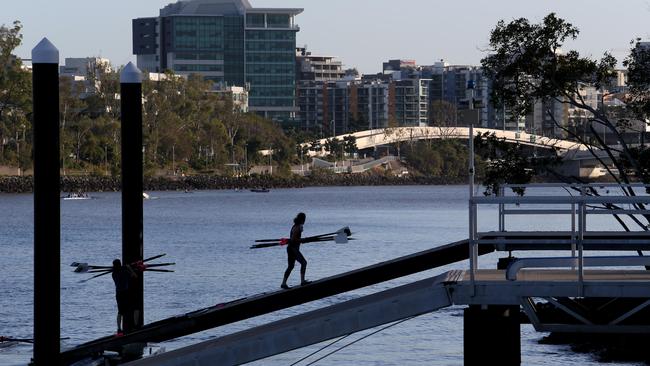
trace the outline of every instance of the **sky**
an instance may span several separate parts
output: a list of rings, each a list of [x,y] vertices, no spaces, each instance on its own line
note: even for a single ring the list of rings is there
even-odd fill
[[[419,0],[249,0],[254,7],[279,7],[304,8],[304,12],[296,17],[296,22],[301,29],[297,37],[297,46],[307,45],[312,54],[339,56],[346,68],[356,67],[363,73],[380,73],[383,62],[389,59],[411,59],[422,65],[431,64],[442,59],[452,64],[479,64],[486,53],[490,31],[500,19],[508,21],[522,16],[536,23],[551,11],[580,28],[581,34],[577,40],[566,45],[564,49],[574,49],[596,58],[607,50],[620,60],[627,55],[630,40],[637,37],[650,40],[650,0],[457,0],[453,1]],[[61,58],[99,56],[109,58],[114,65],[119,66],[135,60],[131,45],[131,18],[157,16],[160,8],[173,1],[169,0],[29,0],[13,1],[5,0],[0,13],[0,24],[8,25],[19,19],[23,25],[24,44],[15,52],[22,58],[30,58],[30,51],[43,37],[47,37],[59,49]]]

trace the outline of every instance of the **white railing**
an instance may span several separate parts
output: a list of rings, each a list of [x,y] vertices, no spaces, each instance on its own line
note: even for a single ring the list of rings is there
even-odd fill
[[[571,257],[528,258],[519,260],[510,266],[507,273],[507,278],[514,281],[518,270],[525,267],[546,268],[577,267],[579,287],[582,288],[585,266],[613,266],[650,265],[650,257],[640,257],[636,259],[629,257],[584,257],[585,234],[590,233],[587,229],[587,219],[589,215],[650,215],[650,197],[645,190],[650,185],[636,184],[623,185],[608,183],[604,184],[549,184],[505,185],[499,189],[499,196],[476,196],[471,192],[469,208],[469,225],[470,229],[469,254],[471,281],[475,281],[476,272],[479,268],[478,261],[478,245],[481,245],[480,234],[478,230],[478,209],[482,206],[498,206],[498,231],[489,233],[494,237],[503,234],[499,241],[507,242],[506,219],[511,216],[528,215],[556,215],[568,216],[571,222],[570,238],[571,248]],[[577,195],[555,196],[530,195],[536,188],[559,188],[575,191]],[[620,195],[609,195],[601,196],[588,194],[595,189],[624,189],[642,188],[635,191],[636,196]],[[525,188],[527,195],[521,196],[508,196],[509,188]],[[544,232],[535,230],[529,232],[543,239]],[[620,232],[622,238],[631,232]],[[647,233],[648,226],[639,231]],[[598,210],[593,206],[599,206]]]

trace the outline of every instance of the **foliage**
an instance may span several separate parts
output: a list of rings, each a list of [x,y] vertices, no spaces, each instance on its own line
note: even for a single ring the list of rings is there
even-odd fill
[[[495,134],[487,132],[483,134],[479,134],[474,138],[475,150],[484,162],[485,160],[486,167],[483,179],[483,184],[486,188],[484,195],[498,195],[502,184],[528,184],[534,176],[542,173],[558,164],[561,160],[556,154],[552,153],[547,156],[540,157],[525,151],[523,145],[507,143],[504,139],[497,138]],[[519,195],[524,195],[526,189],[519,187],[513,187],[512,191]]]
[[[641,46],[641,40],[637,38],[631,42],[631,48],[629,56],[624,60],[623,64],[628,70],[628,79],[629,97],[627,100],[627,106],[635,115],[635,117],[648,123],[648,119],[650,115],[650,45]]]
[[[21,32],[22,26],[20,22],[16,21],[10,26],[0,25],[0,164],[16,165],[24,169],[31,167],[31,147],[32,143],[30,129],[31,131],[31,78],[29,74],[23,67],[22,61],[13,54],[14,50],[22,43],[22,36]]]
[[[491,33],[489,55],[482,60],[485,73],[493,82],[492,102],[496,105],[504,105],[514,120],[531,112],[535,103],[541,100],[552,100],[573,109],[585,117],[582,128],[590,134],[588,138],[556,120],[550,109],[543,112],[572,138],[586,145],[596,159],[601,159],[598,152],[604,152],[621,176],[614,175],[614,170],[610,170],[612,177],[623,183],[630,183],[630,174],[645,178],[643,162],[636,159],[631,148],[622,136],[619,116],[628,114],[617,110],[617,115],[612,114],[603,102],[591,103],[582,96],[587,88],[604,91],[614,78],[617,60],[607,52],[598,60],[582,56],[576,51],[561,52],[565,41],[576,39],[580,31],[571,24],[551,13],[538,24],[531,24],[525,17],[507,23],[500,21]],[[642,48],[638,41],[633,42],[632,52],[625,62],[629,69],[630,86],[626,109],[635,111],[636,118],[647,118],[649,98],[648,70],[650,66],[647,48]],[[620,143],[620,151],[615,151],[607,145],[598,129],[604,130]],[[631,190],[626,190],[627,194],[634,195]]]
[[[457,115],[456,106],[446,101],[442,100],[434,100],[431,104],[429,110],[429,122],[431,126],[440,127],[455,126],[457,123]]]
[[[201,77],[194,75],[184,78],[169,73],[155,81],[146,78],[143,82],[143,141],[145,171],[152,174],[159,170],[182,173],[188,170],[233,173],[225,164],[234,163],[245,169],[264,160],[257,151],[274,146],[272,157],[280,172],[288,172],[291,161],[295,159],[294,142],[284,134],[281,128],[270,121],[253,114],[242,114],[233,110],[231,97],[211,92],[212,84]],[[120,123],[119,74],[111,71],[110,66],[91,59],[85,79],[80,81],[61,76],[59,85],[60,105],[61,161],[63,171],[75,170],[92,174],[117,174],[120,170]],[[31,166],[31,74],[22,67],[22,61],[12,53],[22,42],[21,24],[16,21],[12,27],[0,26],[0,163],[25,168]]]
[[[457,140],[446,139],[436,140],[435,144],[430,144],[424,141],[419,141],[406,145],[403,149],[403,155],[405,160],[409,166],[424,175],[434,177],[444,177],[452,179],[466,177],[468,176],[468,150],[466,145]],[[477,171],[482,170],[477,165]]]
[[[324,146],[326,150],[333,159],[337,159],[337,158],[342,156],[343,145],[344,146],[342,141],[335,137],[332,138],[328,139],[327,139],[324,145]]]
[[[352,155],[358,152],[357,142],[356,141],[356,137],[353,135],[348,135],[343,138],[343,149],[346,154],[351,155]]]

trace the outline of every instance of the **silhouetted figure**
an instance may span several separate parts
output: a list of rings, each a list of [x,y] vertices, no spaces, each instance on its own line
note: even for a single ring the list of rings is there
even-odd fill
[[[119,259],[115,259],[113,262],[113,268],[112,277],[115,284],[116,296],[116,300],[118,308],[117,321],[117,334],[119,335],[123,334],[123,331],[130,331],[134,328],[135,317],[132,298],[130,289],[132,279],[138,277],[128,264],[123,266]]]
[[[294,224],[291,229],[289,241],[287,248],[288,262],[288,266],[285,272],[281,288],[288,289],[287,281],[289,276],[295,265],[297,260],[301,265],[300,276],[301,274],[301,286],[310,283],[305,278],[307,264],[306,260],[300,251],[301,237],[306,217],[305,213],[300,212],[294,219]]]

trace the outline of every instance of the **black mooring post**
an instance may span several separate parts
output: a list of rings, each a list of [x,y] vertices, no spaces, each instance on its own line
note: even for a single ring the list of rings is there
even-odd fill
[[[60,178],[59,155],[59,80],[58,75],[59,53],[54,45],[45,38],[32,50],[33,78],[33,131],[34,153],[34,349],[34,365],[59,365],[60,341]]]
[[[122,259],[125,264],[133,263],[143,259],[143,166],[142,109],[142,73],[130,62],[121,72],[121,154],[122,162],[121,166],[122,176]],[[125,318],[125,331],[130,331],[129,326],[132,322],[135,329],[143,326],[143,272],[137,272],[137,279],[132,281],[131,292],[133,308],[135,312],[133,320]]]
[[[493,306],[472,305],[464,310],[464,366],[496,365],[503,366],[519,366],[521,362],[521,351],[519,306]]]

